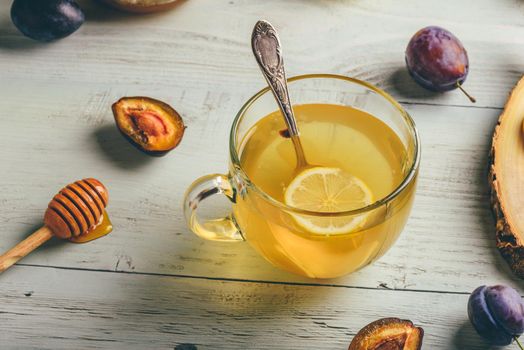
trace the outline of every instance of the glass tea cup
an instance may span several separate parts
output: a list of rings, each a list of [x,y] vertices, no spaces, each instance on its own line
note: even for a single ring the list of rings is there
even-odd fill
[[[347,106],[367,113],[385,123],[398,137],[405,149],[404,156],[401,161],[402,180],[390,193],[361,208],[342,212],[315,212],[292,207],[266,193],[250,179],[241,163],[243,149],[253,126],[263,118],[276,110],[276,103],[269,88],[265,88],[248,100],[238,113],[232,125],[230,136],[229,173],[207,175],[195,181],[187,190],[184,201],[184,211],[188,226],[197,235],[206,239],[220,241],[247,241],[264,257],[275,266],[293,273],[313,278],[335,278],[362,268],[380,257],[393,245],[405,225],[413,203],[420,159],[420,146],[418,134],[413,121],[406,111],[387,93],[363,81],[338,75],[317,74],[294,77],[288,80],[290,97],[295,105],[310,104],[321,104]],[[353,219],[366,218],[358,229],[344,234],[321,234],[309,232],[297,224],[297,217],[307,219],[332,218]],[[224,194],[232,203],[232,213],[222,218],[207,220],[200,218],[197,212],[200,202],[215,194]]]

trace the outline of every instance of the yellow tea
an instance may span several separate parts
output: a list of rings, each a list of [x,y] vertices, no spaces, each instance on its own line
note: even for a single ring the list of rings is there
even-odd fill
[[[293,106],[300,132],[300,137],[308,162],[316,166],[297,175],[296,168],[296,155],[291,141],[282,132],[286,127],[279,110],[261,119],[246,133],[239,150],[241,167],[257,188],[275,200],[286,205],[312,211],[328,212],[358,209],[382,199],[392,193],[403,181],[411,163],[409,145],[405,145],[393,130],[381,120],[367,113],[348,106],[325,104],[306,104]],[[305,215],[269,205],[262,194],[248,191],[238,194],[236,203],[233,207],[234,216],[243,229],[246,239],[272,263],[286,270],[311,277],[320,278],[336,277],[353,271],[366,265],[389,248],[396,239],[409,214],[415,186],[414,182],[393,201],[370,211],[353,215],[317,217]]]
[[[298,166],[292,140],[286,137],[286,126],[280,112],[272,112],[277,108],[271,92],[267,87],[247,101],[237,115],[231,128],[229,168],[228,174],[210,174],[199,178],[190,185],[184,199],[184,215],[189,228],[200,237],[211,240],[229,242],[245,240],[275,266],[303,276],[315,278],[334,278],[353,272],[383,255],[393,244],[404,227],[413,202],[420,159],[420,147],[417,131],[411,118],[402,107],[386,93],[365,82],[342,76],[317,74],[291,78],[288,82],[298,126],[307,164]],[[226,196],[232,203],[232,213],[205,218],[197,212],[202,203],[216,195]],[[322,103],[311,103],[320,99]]]

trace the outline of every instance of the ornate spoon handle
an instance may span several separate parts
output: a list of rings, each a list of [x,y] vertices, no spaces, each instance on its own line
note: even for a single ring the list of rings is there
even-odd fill
[[[282,112],[297,154],[297,167],[303,167],[308,165],[306,161],[304,153],[299,137],[299,133],[290,100],[288,90],[280,41],[277,33],[273,26],[267,21],[261,20],[256,23],[253,31],[251,41],[254,55],[261,69],[264,76],[267,81]]]
[[[262,20],[257,22],[253,30],[252,37],[252,48],[256,59],[284,115],[285,120],[288,127],[290,136],[298,135],[299,134],[289,97],[287,85],[281,46],[278,34],[271,24],[266,21]]]

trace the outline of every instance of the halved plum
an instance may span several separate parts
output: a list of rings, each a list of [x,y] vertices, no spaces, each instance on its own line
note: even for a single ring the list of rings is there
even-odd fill
[[[117,126],[121,133],[135,146],[140,150],[150,155],[157,156],[161,156],[173,149],[179,144],[184,134],[185,128],[182,118],[177,111],[167,104],[161,101],[147,97],[123,97],[112,105],[113,112]]]
[[[351,343],[348,350],[421,350],[423,335],[423,329],[419,327],[415,327],[411,321],[407,320],[401,320],[397,318],[383,318],[369,324],[359,331]]]
[[[117,9],[129,12],[136,13],[147,13],[158,12],[168,10],[174,7],[180,2],[177,0],[101,0],[111,6]]]

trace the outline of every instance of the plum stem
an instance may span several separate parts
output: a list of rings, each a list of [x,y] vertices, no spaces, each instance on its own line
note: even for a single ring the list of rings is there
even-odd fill
[[[456,86],[458,88],[465,94],[472,103],[476,103],[476,99],[472,96],[464,89],[460,83],[460,82],[457,81]]]
[[[516,336],[514,336],[514,339],[517,344],[521,350],[524,350],[524,347],[523,346],[518,339],[518,337]]]

